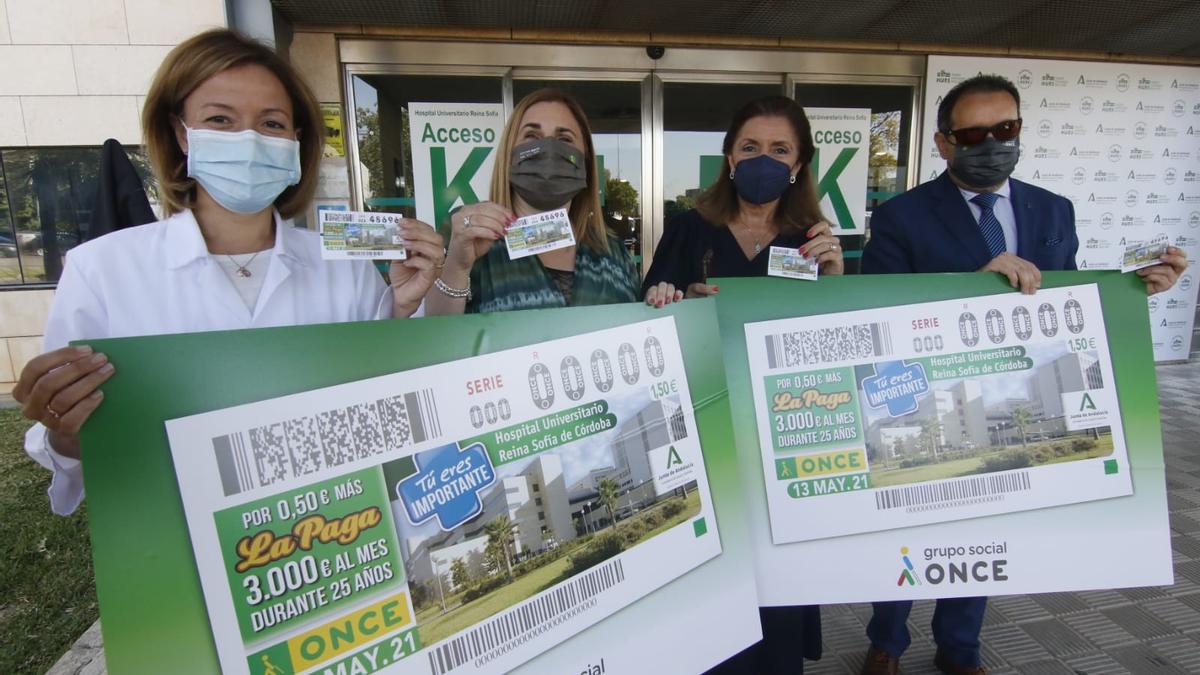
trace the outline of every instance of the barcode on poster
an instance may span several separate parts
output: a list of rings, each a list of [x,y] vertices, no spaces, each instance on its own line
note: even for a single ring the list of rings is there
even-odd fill
[[[911,507],[973,499],[1030,490],[1031,484],[1027,470],[1011,473],[982,476],[902,487],[877,490],[875,497],[877,510]]]
[[[824,328],[765,336],[769,368],[789,367],[877,357],[888,357],[893,352],[889,326],[885,323],[866,323],[856,325]]]
[[[443,643],[430,651],[429,658],[433,675],[441,675],[500,647],[620,583],[625,579],[622,562],[618,559],[599,566],[560,586],[531,602],[481,624],[469,632]]]
[[[214,452],[225,496],[230,496],[285,480],[302,477],[326,469],[420,443],[442,435],[436,402],[431,388],[417,391],[252,428],[248,431],[213,438]]]

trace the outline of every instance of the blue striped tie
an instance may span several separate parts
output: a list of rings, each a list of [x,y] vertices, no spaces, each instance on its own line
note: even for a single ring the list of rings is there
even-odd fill
[[[1004,233],[1000,223],[994,212],[994,206],[999,197],[994,193],[987,192],[978,194],[970,200],[981,208],[981,213],[978,224],[987,244],[990,254],[993,258],[1005,252],[1007,248]]]

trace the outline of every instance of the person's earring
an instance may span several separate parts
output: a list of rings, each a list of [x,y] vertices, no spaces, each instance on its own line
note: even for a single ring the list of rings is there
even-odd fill
[[[796,176],[795,175],[791,175],[789,182],[789,184],[795,184],[796,180]]]
[[[729,174],[729,179],[733,180],[735,176],[735,173],[732,169]]]

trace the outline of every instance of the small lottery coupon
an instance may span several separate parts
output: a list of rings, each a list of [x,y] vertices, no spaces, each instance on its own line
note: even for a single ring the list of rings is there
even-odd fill
[[[387,260],[405,260],[407,256],[404,241],[401,236],[400,225],[404,218],[401,214],[370,212],[320,210],[319,223],[322,245],[322,258],[328,260],[372,259]]]
[[[1020,511],[1128,495],[1133,490],[1106,330],[1095,284],[1041,290],[1035,295],[1003,294],[746,324],[745,329],[773,540],[778,544]]]
[[[1132,241],[1128,242],[1122,258],[1121,269],[1122,273],[1133,271],[1161,263],[1160,257],[1165,254],[1169,245],[1169,238],[1165,235],[1159,235],[1148,241]]]
[[[575,245],[575,238],[567,210],[566,208],[535,214],[518,219],[509,227],[505,240],[511,260]]]
[[[818,267],[816,259],[804,256],[798,248],[791,248],[775,246],[771,246],[769,255],[768,268],[768,275],[789,278],[815,281],[818,277]]]

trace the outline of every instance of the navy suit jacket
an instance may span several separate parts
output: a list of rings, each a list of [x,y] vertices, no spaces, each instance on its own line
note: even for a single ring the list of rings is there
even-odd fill
[[[979,226],[959,190],[944,171],[939,177],[891,199],[874,210],[870,222],[871,236],[863,251],[862,273],[900,273],[974,272],[985,266],[992,258]],[[1010,178],[1010,196],[1016,221],[1018,256],[1032,263],[1040,270],[1076,270],[1075,256],[1078,246],[1073,207],[1069,200],[1033,185]]]

